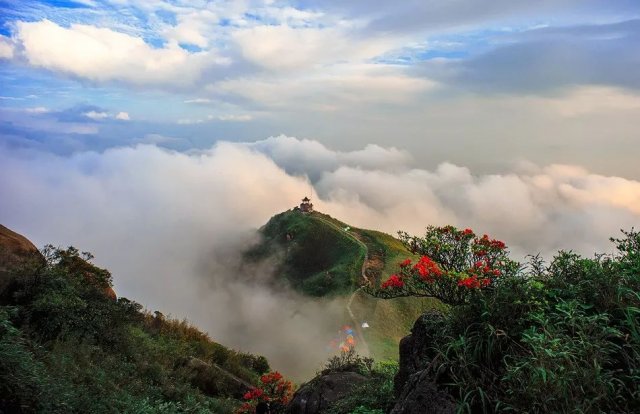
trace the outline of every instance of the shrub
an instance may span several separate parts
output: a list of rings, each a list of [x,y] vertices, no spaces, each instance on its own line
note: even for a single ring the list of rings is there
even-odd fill
[[[478,238],[471,229],[459,230],[452,226],[440,227],[430,226],[424,238],[412,237],[405,233],[399,232],[402,241],[412,253],[421,255],[420,259],[414,264],[411,259],[407,259],[399,264],[399,273],[390,276],[379,288],[369,286],[367,292],[382,298],[389,298],[407,296],[436,298],[448,305],[460,305],[473,299],[477,290],[495,287],[499,278],[510,276],[518,270],[518,264],[508,258],[508,252],[505,244],[499,240],[491,239],[486,235]]]
[[[406,261],[401,263],[399,273],[380,288],[369,290],[373,294],[384,298],[400,295],[436,297],[451,306],[444,322],[432,339],[433,372],[440,373],[435,379],[457,399],[460,411],[477,412],[513,411],[520,412],[640,412],[640,233],[633,231],[625,232],[622,239],[612,239],[618,249],[616,254],[584,258],[572,252],[560,251],[547,267],[538,257],[533,257],[528,265],[520,267],[508,258],[505,246],[486,237],[478,238],[469,231],[448,227],[429,228],[424,238],[404,236],[403,240],[410,249],[424,256],[417,264]],[[500,274],[486,282],[478,275],[479,285],[469,286],[461,281],[469,277],[479,253],[487,258],[485,264],[490,271],[497,267]]]
[[[9,306],[0,306],[0,412],[108,412],[139,413],[165,412],[206,413],[210,412],[231,413],[240,405],[240,400],[224,398],[235,394],[237,383],[213,367],[209,370],[216,387],[211,393],[192,384],[194,369],[184,362],[198,359],[206,368],[216,364],[232,374],[252,383],[257,383],[262,372],[269,365],[263,357],[235,352],[213,342],[208,336],[185,321],[168,318],[158,312],[153,316],[138,304],[125,298],[114,299],[105,294],[111,283],[110,274],[86,261],[92,257],[73,248],[61,250],[49,247],[45,249],[46,264],[15,278],[6,296]]]

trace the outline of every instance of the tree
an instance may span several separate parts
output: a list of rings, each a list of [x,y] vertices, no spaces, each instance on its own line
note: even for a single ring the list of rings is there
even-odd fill
[[[399,232],[400,239],[412,253],[421,256],[415,263],[410,257],[399,264],[399,271],[391,276],[378,287],[369,286],[365,289],[374,296],[386,299],[390,298],[408,296],[437,298],[445,304],[456,305],[465,303],[477,290],[494,288],[500,278],[515,274],[520,264],[508,258],[508,251],[505,243],[485,235],[479,237],[470,229],[460,230],[453,226],[436,227],[429,226],[424,237],[411,236],[405,232]]]

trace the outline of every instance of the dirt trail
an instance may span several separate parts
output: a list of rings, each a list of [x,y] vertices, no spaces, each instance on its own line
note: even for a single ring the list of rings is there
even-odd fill
[[[354,329],[358,337],[362,355],[369,357],[370,355],[370,350],[363,333],[361,326],[362,322],[357,320],[351,308],[352,303],[356,295],[361,291],[364,286],[361,286],[352,293],[346,305],[346,309],[353,323]],[[369,260],[368,247],[357,237],[348,231],[346,231],[335,224],[321,217],[314,216],[314,218],[323,222],[340,232],[342,232],[361,246],[364,250],[364,254],[363,263],[361,269],[361,276],[364,283],[369,284],[371,283],[366,273]]]

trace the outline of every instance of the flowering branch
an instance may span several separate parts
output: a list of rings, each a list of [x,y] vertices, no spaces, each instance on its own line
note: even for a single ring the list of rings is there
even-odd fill
[[[366,291],[374,296],[387,299],[389,298],[410,296],[435,298],[449,305],[458,305],[467,302],[474,292],[493,287],[499,278],[507,274],[513,274],[518,267],[517,263],[509,259],[506,245],[501,241],[489,238],[486,234],[479,238],[471,229],[460,230],[452,226],[438,227],[431,226],[427,230],[425,237],[419,238],[400,231],[400,239],[411,252],[422,257],[415,263],[409,258],[399,264],[399,272],[392,275],[378,287],[365,287]]]

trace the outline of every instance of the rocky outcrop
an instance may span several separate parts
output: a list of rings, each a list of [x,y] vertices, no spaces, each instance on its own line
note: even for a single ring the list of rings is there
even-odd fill
[[[454,399],[447,393],[439,389],[435,382],[437,377],[430,364],[435,356],[432,350],[434,336],[439,330],[444,328],[444,318],[441,312],[431,310],[420,316],[416,321],[409,335],[401,340],[399,350],[399,370],[394,380],[394,390],[397,400],[391,414],[419,414],[432,413],[437,414],[454,413],[456,407]]]
[[[426,368],[434,356],[431,350],[432,344],[432,339],[437,330],[442,326],[443,318],[443,314],[435,310],[430,310],[419,317],[414,324],[410,334],[402,339],[399,346],[399,370],[394,381],[394,390],[396,397],[399,397],[406,383],[411,375]]]
[[[447,393],[438,389],[429,372],[425,369],[410,376],[402,390],[396,404],[390,414],[452,414],[456,412],[456,407],[455,400]]]
[[[0,224],[0,300],[12,281],[24,277],[29,277],[36,273],[37,269],[45,265],[45,259],[33,243],[23,236]],[[110,283],[105,281],[108,271],[96,267],[80,257],[68,256],[64,258],[64,266],[69,270],[82,275],[87,282],[103,292],[106,297],[116,301],[117,296]]]
[[[288,407],[289,414],[316,414],[329,407],[334,403],[349,394],[353,387],[366,381],[366,377],[355,372],[345,371],[347,372],[331,372],[318,377],[306,384],[302,385],[293,397],[291,402]]]
[[[44,259],[34,244],[26,238],[2,225],[0,225],[0,294],[5,290],[15,275],[44,264]]]

